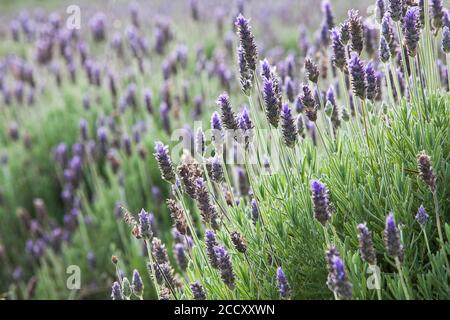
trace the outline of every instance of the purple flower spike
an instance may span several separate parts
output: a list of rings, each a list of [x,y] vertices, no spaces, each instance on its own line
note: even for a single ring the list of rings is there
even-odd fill
[[[305,111],[306,115],[311,122],[315,122],[317,118],[317,112],[318,108],[316,100],[313,96],[311,91],[308,85],[304,84],[302,86],[303,95],[302,93],[301,97],[301,101],[305,109]]]
[[[443,28],[442,45],[442,50],[447,54],[449,54],[450,52],[450,33],[448,25]]]
[[[244,107],[239,118],[239,128],[244,131],[251,130],[253,127],[253,125],[249,115],[248,109],[245,107]]]
[[[331,216],[329,205],[329,193],[326,185],[317,180],[311,180],[310,186],[312,193],[312,197],[314,216],[322,225],[326,225],[329,220]]]
[[[122,292],[121,286],[120,285],[117,281],[113,283],[111,296],[112,300],[123,300],[124,298]]]
[[[422,204],[419,208],[415,217],[416,220],[422,228],[427,222],[429,217],[429,216],[427,213],[426,209],[425,209]]]
[[[390,59],[391,56],[390,51],[389,45],[385,37],[383,36],[381,36],[380,45],[379,52],[380,50],[380,58],[383,63],[387,63]]]
[[[386,223],[384,233],[384,239],[386,250],[387,248],[388,255],[394,258],[398,258],[402,261],[403,253],[403,247],[400,241],[400,234],[395,222],[393,213],[391,211],[386,218]]]
[[[282,269],[282,267],[278,267],[277,270],[276,274],[276,278],[278,286],[279,294],[280,292],[281,297],[286,298],[289,296],[290,292],[290,287],[288,283],[287,279]]]
[[[139,232],[142,237],[147,240],[149,240],[153,237],[152,226],[152,216],[149,212],[148,214],[143,208],[139,214],[138,213],[139,219]]]
[[[191,290],[194,298],[194,300],[206,300],[206,295],[203,286],[198,282],[196,281],[190,285]]]
[[[444,14],[442,0],[431,0],[431,13],[433,25],[437,30],[443,26],[443,16]]]
[[[135,269],[133,272],[132,282],[132,286],[133,292],[137,297],[142,297],[144,291],[144,287],[141,276],[140,275],[138,271],[138,270]]]
[[[377,13],[377,18],[380,24],[385,14],[386,10],[385,4],[385,0],[378,0],[376,1]]]
[[[372,239],[372,235],[368,228],[367,228],[366,224],[359,224],[357,227],[358,232],[359,246],[361,258],[365,261],[371,265],[376,265],[377,261]]]
[[[264,99],[266,112],[266,116],[269,122],[273,127],[277,128],[279,120],[280,113],[279,106],[279,100],[276,91],[276,85],[272,79],[264,79],[263,95]]]
[[[349,26],[351,45],[351,49],[356,52],[360,55],[362,51],[364,46],[363,37],[364,31],[361,19],[357,10],[352,9],[348,11]]]
[[[292,112],[288,104],[284,104],[282,109],[282,113],[281,117],[282,121],[281,128],[282,126],[282,133],[285,144],[290,148],[294,147],[297,140],[297,132],[293,116],[292,117]]]
[[[350,64],[349,65],[351,77],[351,82],[353,91],[355,95],[362,99],[366,99],[366,92],[367,88],[366,77],[364,66],[357,53],[353,52],[351,56]]]
[[[436,187],[436,176],[433,169],[431,159],[431,157],[426,154],[424,150],[417,156],[417,160],[420,178],[429,186],[431,191],[435,193]]]
[[[168,153],[168,147],[163,145],[161,142],[156,142],[155,147],[155,152],[154,154],[159,166],[161,173],[162,178],[169,182],[174,183],[175,181],[175,173],[172,164],[171,159]]]
[[[259,209],[257,203],[255,199],[252,199],[251,204],[251,215],[253,223],[256,224],[259,218],[260,212],[259,214]]]
[[[214,231],[212,230],[206,230],[205,235],[205,241],[207,253],[209,260],[210,263],[212,267],[217,269],[218,267],[218,262],[214,249],[218,244],[216,240],[216,236]]]
[[[229,97],[227,93],[224,93],[219,96],[217,100],[217,104],[219,107],[221,111],[221,116],[222,122],[225,127],[226,128],[230,130],[237,130],[238,128],[238,123],[235,115],[232,109]]]
[[[334,16],[333,14],[331,5],[329,1],[328,0],[324,0],[322,4],[322,10],[324,14],[326,23],[328,30],[331,30],[335,25],[334,20]]]
[[[249,21],[249,20],[245,18],[242,14],[238,14],[240,15],[236,19],[235,25],[236,25],[240,43],[244,51],[245,60],[247,65],[251,72],[256,72],[256,63],[258,54],[254,38]]]
[[[188,262],[185,250],[185,245],[180,243],[179,243],[175,245],[174,252],[175,257],[179,266],[181,270],[185,271],[187,269],[188,263]]]
[[[371,100],[372,101],[374,100],[377,93],[377,81],[374,68],[372,62],[368,63],[365,70],[367,83],[367,99]]]
[[[396,21],[396,22],[401,20],[403,13],[403,0],[389,0],[389,12],[393,20]]]
[[[409,56],[415,57],[417,53],[417,48],[420,37],[420,23],[419,19],[418,10],[416,7],[410,7],[407,11],[403,20],[403,27],[405,35],[405,43],[407,50]]]
[[[352,285],[348,279],[347,276],[344,264],[342,260],[339,255],[335,255],[332,258],[330,267],[331,271],[329,275],[329,284],[334,292],[337,294],[338,299],[342,300],[351,299],[352,295]]]
[[[343,71],[345,68],[347,63],[346,58],[346,52],[345,47],[341,39],[340,33],[337,28],[333,28],[330,32],[331,32],[331,36],[333,53],[332,60],[335,66]]]
[[[214,246],[214,251],[217,258],[219,270],[220,270],[222,281],[227,285],[230,290],[233,290],[235,287],[235,276],[233,270],[231,259],[225,247],[221,246],[216,246],[215,248]]]

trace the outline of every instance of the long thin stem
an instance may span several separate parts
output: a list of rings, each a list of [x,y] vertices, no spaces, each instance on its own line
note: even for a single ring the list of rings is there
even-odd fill
[[[436,223],[437,228],[440,242],[440,245],[443,246],[444,244],[444,240],[442,232],[440,217],[439,208],[439,204],[436,191],[434,191],[433,193],[432,191],[434,204],[435,207]]]
[[[395,258],[395,263],[398,271],[401,283],[405,296],[407,300],[410,300],[410,296],[405,282],[403,273],[401,263],[398,257]]]
[[[424,237],[427,249],[429,255],[430,257],[432,253],[431,252],[429,244],[428,237],[426,233],[426,231],[424,227],[422,227],[422,232],[424,235]]]

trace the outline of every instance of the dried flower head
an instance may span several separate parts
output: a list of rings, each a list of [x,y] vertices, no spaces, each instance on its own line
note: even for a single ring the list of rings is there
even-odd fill
[[[309,120],[313,122],[315,122],[317,118],[317,110],[318,108],[316,99],[314,98],[310,89],[308,85],[304,84],[303,86],[302,84],[302,90],[303,92],[301,96],[301,100],[303,105],[305,109],[305,113]]]
[[[351,44],[351,49],[355,52],[357,52],[359,56],[360,55],[364,47],[363,36],[364,31],[362,21],[357,10],[352,9],[348,11],[349,27],[351,38],[350,36]]]
[[[422,180],[429,186],[431,191],[435,193],[436,187],[436,176],[433,170],[431,159],[425,152],[426,151],[421,151],[417,157],[417,162],[418,166],[419,174]]]
[[[245,253],[247,250],[247,242],[243,236],[238,232],[237,231],[233,231],[230,235],[232,242],[235,248],[238,252]]]
[[[304,61],[304,65],[307,77],[311,82],[316,83],[318,82],[319,74],[319,72],[317,64],[314,63],[311,58],[307,57]]]
[[[169,209],[170,213],[175,225],[175,227],[180,234],[185,235],[187,230],[187,224],[184,211],[178,204],[175,200],[171,199],[167,199],[167,205]]]

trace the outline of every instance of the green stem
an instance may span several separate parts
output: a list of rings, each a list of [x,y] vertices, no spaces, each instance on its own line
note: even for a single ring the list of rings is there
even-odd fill
[[[425,228],[423,226],[422,228],[422,232],[423,232],[426,245],[429,256],[431,256],[432,253],[431,252],[429,245],[429,243]]]
[[[401,263],[398,257],[395,258],[395,263],[398,271],[401,283],[406,299],[406,300],[410,300],[410,296],[405,282],[403,273]]]
[[[435,206],[436,224],[437,226],[440,243],[441,246],[445,245],[444,244],[444,240],[442,232],[440,217],[439,209],[439,205],[436,191],[434,191],[432,192],[433,196],[434,206]]]

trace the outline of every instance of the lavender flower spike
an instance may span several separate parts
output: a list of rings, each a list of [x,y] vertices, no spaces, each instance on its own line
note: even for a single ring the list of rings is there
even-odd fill
[[[334,18],[331,5],[329,1],[330,0],[324,0],[322,4],[322,8],[325,18],[326,24],[329,30],[335,27]]]
[[[449,54],[450,52],[450,33],[448,25],[443,28],[442,45],[442,50],[445,52],[443,53]]]
[[[238,124],[237,119],[232,109],[229,97],[227,93],[223,93],[218,97],[217,104],[220,107],[221,111],[221,116],[222,122],[225,127],[226,128],[230,130],[237,130],[238,128]]]
[[[142,279],[138,271],[136,269],[133,271],[132,284],[132,289],[134,294],[138,297],[143,297],[144,287],[142,280]]]
[[[345,68],[347,63],[346,58],[346,52],[345,47],[341,39],[340,33],[339,33],[338,29],[334,28],[330,31],[331,35],[333,53],[332,60],[335,66],[343,71]]]
[[[386,218],[386,223],[384,233],[384,238],[385,246],[387,250],[389,256],[401,259],[403,255],[403,247],[400,241],[399,231],[396,225],[393,214],[391,211]]]
[[[235,287],[235,276],[233,270],[231,259],[228,253],[224,247],[222,246],[218,246],[214,247],[215,254],[217,258],[219,268],[223,282],[227,285],[230,290],[233,290]]]
[[[351,81],[353,92],[357,96],[361,99],[365,99],[366,97],[367,84],[366,81],[366,75],[363,64],[359,57],[357,53],[353,52],[351,56],[350,64],[349,65],[351,77]]]
[[[312,193],[312,197],[314,216],[324,227],[331,217],[329,205],[329,193],[327,188],[325,184],[323,184],[317,180],[311,180],[310,186]]]
[[[218,218],[218,214],[213,204],[211,203],[207,187],[202,177],[195,179],[196,191],[196,197],[199,209],[202,217],[205,222],[210,224],[215,230],[219,229]]]
[[[318,109],[316,100],[313,96],[311,91],[308,85],[304,84],[302,87],[303,94],[301,96],[301,101],[305,109],[306,116],[307,116],[310,121],[315,122],[317,118],[317,109]]]
[[[422,180],[429,186],[431,191],[435,193],[436,187],[436,176],[433,169],[430,156],[429,156],[424,152],[426,151],[422,151],[417,157],[418,168],[419,170],[419,174]]]
[[[426,209],[425,209],[422,204],[419,208],[415,217],[416,220],[422,228],[427,222],[429,217],[429,216],[427,213]]]
[[[421,31],[419,18],[418,11],[416,7],[410,7],[407,11],[403,20],[403,27],[405,35],[405,43],[407,50],[409,56],[415,57],[417,53],[417,48],[420,37],[420,31]]]
[[[389,45],[387,42],[386,38],[382,35],[380,41],[380,49],[379,47],[380,54],[380,58],[383,63],[387,63],[390,59],[391,55]]]
[[[377,13],[377,18],[380,24],[384,16],[386,8],[385,7],[385,0],[378,0],[376,1]]]
[[[259,214],[259,209],[257,203],[255,199],[252,199],[251,204],[251,215],[253,223],[254,224],[256,224],[259,218],[260,212]]]
[[[305,70],[309,80],[312,82],[317,84],[319,76],[319,72],[318,67],[308,56],[304,61]]]
[[[147,240],[151,240],[153,236],[151,219],[151,214],[146,212],[143,208],[139,214],[138,213],[139,221],[139,230],[140,236]]]
[[[403,11],[403,0],[389,0],[389,12],[393,20],[396,21],[396,22],[401,20]]]
[[[281,297],[286,298],[289,296],[291,289],[290,291],[290,287],[286,277],[282,269],[282,267],[278,267],[277,270],[276,274],[276,278],[278,286],[279,294],[280,292]]]
[[[245,254],[247,250],[247,242],[243,236],[238,232],[237,231],[233,231],[230,235],[232,242],[235,248],[238,252],[243,253]]]
[[[237,50],[238,58],[238,63],[240,78],[240,82],[242,90],[244,94],[249,95],[253,86],[252,79],[253,75],[247,65],[245,58],[245,52],[242,46],[239,46]]]
[[[282,120],[282,126],[281,124],[282,129],[282,133],[284,141],[289,148],[293,148],[294,147],[297,140],[297,132],[293,116],[292,117],[292,112],[288,104],[287,103],[283,105],[281,118]]]
[[[348,279],[343,261],[338,255],[334,255],[331,259],[331,263],[330,268],[331,271],[329,275],[329,284],[338,297],[338,299],[342,300],[351,299],[352,295],[352,285]]]
[[[373,66],[372,62],[371,62],[369,63],[368,63],[365,70],[367,83],[367,99],[372,101],[374,100],[377,93],[377,80]]]
[[[209,260],[210,263],[212,267],[217,269],[218,267],[218,262],[214,249],[218,245],[215,234],[213,230],[206,230],[205,235],[205,242],[207,253]]]
[[[357,10],[352,9],[348,11],[349,27],[351,38],[351,49],[356,52],[360,55],[363,49],[364,44],[363,37],[364,31],[361,19]]]
[[[365,224],[360,224],[357,226],[358,232],[359,246],[361,258],[365,261],[371,265],[376,265],[377,262],[376,255],[373,244],[372,235]]]
[[[443,18],[444,14],[442,0],[431,0],[431,14],[432,18],[433,26],[437,29],[441,28],[443,24]]]
[[[198,282],[196,281],[190,285],[191,290],[193,295],[194,300],[206,300],[206,295],[203,286]]]
[[[163,145],[161,142],[156,142],[155,147],[155,152],[154,154],[159,166],[161,173],[162,178],[169,182],[174,183],[175,181],[175,173],[172,164],[171,159],[168,153],[168,147]]]
[[[117,281],[113,283],[111,296],[112,300],[123,300],[124,298],[122,292],[121,286],[120,285]]]
[[[215,111],[212,115],[211,120],[212,140],[215,146],[218,146],[222,144],[224,139],[224,134],[222,124],[220,117],[220,115],[216,112]]]
[[[236,19],[235,25],[236,25],[240,43],[244,51],[244,55],[247,66],[251,72],[256,72],[256,63],[258,54],[253,34],[250,27],[249,20],[245,18],[241,13]]]
[[[201,156],[203,156],[205,152],[205,136],[201,127],[200,126],[197,130],[196,134],[195,147],[197,153]]]
[[[277,128],[278,126],[280,112],[279,107],[279,102],[278,97],[276,93],[276,87],[274,81],[271,79],[264,79],[263,97],[265,102],[266,116],[269,122],[273,127]]]

